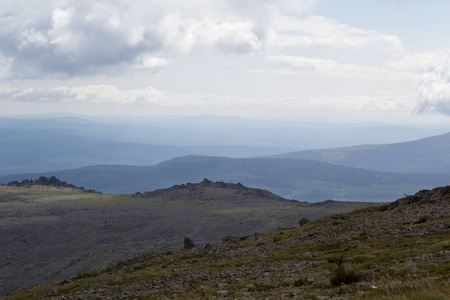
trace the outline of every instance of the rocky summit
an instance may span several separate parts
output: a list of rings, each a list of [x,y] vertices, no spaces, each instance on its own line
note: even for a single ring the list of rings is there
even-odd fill
[[[332,215],[289,228],[281,228],[268,234],[252,234],[245,236],[230,236],[223,238],[222,242],[184,250],[169,251],[144,255],[118,264],[112,267],[71,277],[61,281],[15,291],[5,295],[2,299],[217,299],[225,298],[240,299],[449,299],[450,291],[450,187],[444,187],[418,193],[381,206],[360,209],[350,213]]]

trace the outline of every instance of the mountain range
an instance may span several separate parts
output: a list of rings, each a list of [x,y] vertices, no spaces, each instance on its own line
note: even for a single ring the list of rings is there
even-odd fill
[[[54,176],[87,189],[93,189],[107,193],[130,193],[150,191],[182,183],[199,182],[206,177],[213,181],[238,182],[250,187],[266,189],[285,198],[303,201],[316,202],[330,199],[335,200],[381,202],[399,198],[406,194],[410,194],[417,190],[448,184],[450,180],[450,174],[410,174],[379,172],[340,166],[315,161],[291,158],[258,158],[236,159],[220,157],[196,156],[185,156],[167,161],[154,166],[141,166],[107,165],[86,167],[72,170],[34,174],[24,174],[0,177],[0,183],[6,183],[14,180],[33,179],[43,176]]]
[[[200,155],[221,156],[235,158],[258,157],[285,153],[300,150],[339,147],[364,143],[388,143],[412,140],[445,132],[443,127],[407,126],[379,124],[345,124],[271,121],[253,120],[234,117],[201,116],[193,117],[138,118],[70,116],[36,116],[24,118],[0,118],[0,175],[65,170],[94,165],[114,164],[129,165],[154,165],[173,158],[188,155]]]
[[[136,119],[65,116],[66,117],[0,118],[0,182],[55,176],[83,187],[109,193],[132,193],[149,191],[182,183],[199,182],[205,177],[215,181],[240,182],[251,187],[267,189],[286,198],[311,202],[327,200],[372,201],[389,201],[418,190],[448,184],[450,177],[450,133],[392,144],[385,144],[394,139],[403,140],[443,131],[441,127],[423,128],[377,124],[344,124],[293,122],[267,122],[231,117],[220,117],[208,116],[184,118],[172,117],[148,119]],[[340,148],[323,148],[319,150],[306,150],[321,147],[345,145],[369,140],[384,143]],[[306,149],[292,153],[293,149]]]

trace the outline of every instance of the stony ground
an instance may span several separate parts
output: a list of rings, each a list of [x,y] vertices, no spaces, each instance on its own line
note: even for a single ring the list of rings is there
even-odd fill
[[[257,232],[270,232],[280,227],[293,226],[302,218],[314,219],[323,216],[369,206],[375,204],[329,201],[316,204],[286,200],[266,191],[248,188],[238,184],[216,183],[205,180],[201,183],[175,186],[171,188],[148,193],[132,195],[113,195],[88,192],[53,178],[28,181],[8,186],[0,186],[0,294],[19,288],[48,281],[61,280],[68,277],[113,265],[120,261],[151,252],[183,248],[183,240],[186,235],[198,245],[217,242],[227,235],[247,235]]]
[[[283,299],[287,298],[304,299],[450,299],[450,187],[418,192],[420,193],[382,206],[363,209],[347,214],[337,214],[310,222],[300,227],[283,228],[268,234],[256,234],[239,237],[225,237],[221,243],[186,250],[170,251],[146,255],[120,263],[114,267],[90,273],[81,274],[62,281],[12,292],[1,299],[217,299],[222,298],[245,299]]]

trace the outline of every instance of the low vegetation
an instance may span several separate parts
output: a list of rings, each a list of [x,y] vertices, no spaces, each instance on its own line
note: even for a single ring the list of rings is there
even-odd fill
[[[313,220],[302,226],[284,227],[265,234],[254,234],[224,238],[222,242],[188,249],[146,254],[117,264],[108,268],[31,288],[17,290],[6,295],[1,299],[97,299],[101,298],[120,299],[210,299],[225,298],[251,299],[258,298],[283,299],[287,298],[308,299],[450,299],[450,293],[450,197],[443,188],[430,191],[422,191],[411,197],[407,197],[381,208],[361,209],[350,214],[337,214]],[[427,216],[426,220],[417,222],[423,215]]]
[[[315,219],[321,216],[349,211],[375,204],[365,203],[328,202],[321,205],[287,200],[266,191],[248,188],[238,184],[216,183],[206,180],[197,184],[187,184],[148,193],[129,195],[114,195],[91,193],[54,178],[41,178],[34,181],[14,182],[0,187],[0,294],[14,289],[48,281],[60,280],[75,275],[110,266],[116,263],[145,253],[205,245],[221,241],[224,236],[246,236],[255,232],[266,233],[277,229],[296,225],[301,218]],[[193,244],[183,242],[187,236]]]

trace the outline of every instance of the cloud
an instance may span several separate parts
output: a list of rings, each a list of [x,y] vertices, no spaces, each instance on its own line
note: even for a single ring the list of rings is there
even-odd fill
[[[443,49],[435,52],[427,52],[408,55],[376,67],[342,63],[331,60],[282,55],[265,57],[267,61],[276,63],[285,68],[274,70],[249,70],[253,72],[268,72],[281,75],[300,76],[308,76],[346,78],[355,78],[371,80],[385,80],[402,82],[409,81],[416,84],[417,89],[412,91],[416,92],[415,101],[411,102],[411,94],[403,95],[409,97],[407,102],[378,99],[375,103],[373,98],[368,102],[363,99],[367,98],[360,95],[358,101],[351,96],[347,96],[343,99],[341,104],[349,103],[364,110],[377,107],[391,107],[394,111],[401,107],[405,108],[409,107],[411,112],[420,114],[431,113],[438,113],[450,116],[450,49]],[[396,97],[404,97],[399,93]],[[330,103],[326,101],[322,103]]]
[[[128,1],[122,0],[100,1],[78,0],[55,1],[45,0],[18,0],[0,2],[0,77],[5,78],[40,78],[44,76],[63,77],[96,73],[113,74],[126,70],[157,70],[172,62],[177,55],[193,53],[250,54],[277,51],[286,47],[307,47],[322,46],[334,48],[376,49],[388,55],[403,53],[403,45],[396,36],[352,27],[321,16],[303,17],[315,7],[317,1],[309,0],[294,1],[290,0],[251,0],[247,1],[193,0],[188,2],[179,0],[138,0]]]
[[[153,68],[154,63],[142,58],[151,56],[167,63],[172,55],[196,51],[226,53],[251,53],[260,51],[263,47],[267,29],[265,15],[270,14],[269,7],[264,1],[251,1],[254,12],[246,16],[239,12],[242,5],[237,1],[230,2],[198,0],[188,1],[161,0],[149,1],[140,0],[128,1],[121,0],[103,1],[74,0],[62,1],[18,0],[0,2],[0,60],[9,60],[8,71],[10,77],[39,77],[45,74],[73,75],[100,72],[107,72],[109,67],[128,65],[139,65],[143,68]],[[4,77],[8,75],[5,70],[1,70]]]
[[[147,55],[144,54],[136,59],[139,63],[137,65],[137,69],[150,70],[156,70],[167,65],[172,61],[169,59]]]
[[[151,109],[170,108],[173,113],[182,113],[190,110],[199,113],[216,113],[220,111],[226,111],[239,116],[244,112],[261,111],[265,113],[286,113],[314,111],[345,112],[410,111],[414,106],[414,95],[401,95],[393,93],[381,93],[370,95],[344,95],[336,96],[321,94],[304,93],[293,97],[287,97],[245,98],[228,95],[196,94],[179,93],[175,94],[150,87],[143,89],[133,89],[125,90],[109,85],[91,85],[93,86],[63,87],[43,89],[20,89],[9,86],[0,89],[0,101],[20,103],[50,103],[55,107],[65,104],[97,104],[120,105],[125,109],[132,107],[146,107]]]
[[[335,20],[319,16],[311,16],[304,18],[296,18],[285,16],[279,16],[274,25],[277,35],[274,41],[274,45],[280,47],[303,47],[323,46],[335,48],[354,48],[370,50],[376,49],[381,52],[389,56],[397,56],[404,54],[404,48],[402,43],[397,36],[393,35],[385,34],[372,30],[366,30],[350,26],[340,23]]]
[[[450,115],[450,49],[442,49],[434,52],[425,52],[408,55],[399,60],[390,62],[389,67],[394,70],[408,72],[414,76],[418,88],[417,99],[417,104],[414,110],[417,113],[440,113]]]
[[[416,111],[419,113],[435,112],[450,115],[450,49],[436,54],[435,57],[435,61],[430,61],[427,69],[423,74],[419,84],[419,91],[417,99],[418,101]]]
[[[375,80],[383,79],[399,80],[408,79],[412,76],[403,70],[395,70],[391,68],[381,66],[379,67],[375,67],[362,65],[341,63],[334,60],[310,58],[298,56],[279,55],[275,56],[269,56],[265,58],[268,61],[276,63],[283,67],[289,67],[287,69],[272,70],[268,72],[284,75],[296,75],[307,76],[328,77],[351,78],[368,79]]]

